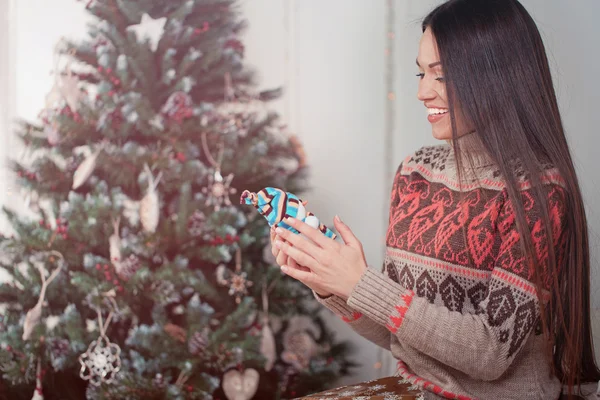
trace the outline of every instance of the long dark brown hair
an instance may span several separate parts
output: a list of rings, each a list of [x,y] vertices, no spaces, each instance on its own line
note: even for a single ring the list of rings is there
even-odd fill
[[[517,0],[449,0],[436,8],[423,20],[422,29],[430,28],[437,44],[447,86],[454,147],[457,161],[462,159],[457,138],[455,112],[457,103],[467,121],[471,123],[486,153],[499,169],[506,183],[507,192],[516,214],[517,226],[526,260],[530,262],[539,297],[542,291],[544,275],[551,274],[551,300],[545,304],[540,297],[541,325],[548,341],[547,355],[552,371],[564,385],[568,385],[570,396],[574,387],[585,382],[598,382],[600,373],[595,361],[590,322],[590,259],[586,216],[579,184],[562,123],[545,48],[540,34],[531,16]],[[557,169],[564,182],[566,207],[566,242],[565,255],[562,266],[552,250],[552,239],[546,241],[550,249],[545,273],[537,259],[513,167],[515,159],[519,161],[532,186],[532,194],[545,226],[546,238],[552,238],[546,193],[543,187],[544,166],[549,164]]]

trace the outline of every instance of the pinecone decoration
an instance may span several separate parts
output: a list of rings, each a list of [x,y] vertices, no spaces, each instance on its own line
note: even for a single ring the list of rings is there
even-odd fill
[[[204,353],[208,344],[208,336],[206,332],[195,332],[189,340],[188,343],[188,349],[191,354],[195,356]]]
[[[206,216],[200,211],[196,210],[190,217],[188,221],[188,230],[189,234],[193,237],[199,237],[203,235],[204,231],[204,224],[206,220]]]
[[[121,262],[118,269],[118,273],[120,278],[126,281],[132,276],[140,269],[141,265],[139,258],[136,255],[132,254]]]

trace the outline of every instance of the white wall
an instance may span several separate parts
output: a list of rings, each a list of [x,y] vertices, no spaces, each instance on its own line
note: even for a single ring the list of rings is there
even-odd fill
[[[424,144],[434,143],[422,105],[416,100],[417,80],[414,62],[420,31],[420,20],[438,0],[395,0],[397,18],[394,62],[396,66],[396,131],[394,136],[392,165],[384,165],[384,114],[387,90],[384,83],[385,17],[386,1],[292,0],[277,2],[266,0],[244,0],[243,6],[250,23],[245,42],[247,62],[258,70],[262,88],[274,87],[286,83],[289,89],[284,99],[273,106],[285,116],[304,142],[312,172],[309,209],[328,222],[338,213],[353,229],[364,245],[367,258],[372,265],[381,265],[389,185],[385,172],[395,168],[405,155]],[[600,32],[592,19],[600,10],[598,0],[577,0],[577,6],[561,0],[522,0],[538,21],[548,45],[555,72],[561,109],[578,165],[587,202],[595,259],[599,258],[600,213],[596,209],[600,195],[599,178],[594,174],[596,153],[600,143],[595,131],[600,124],[600,113],[594,112],[594,101],[600,91],[600,82],[595,75],[600,61],[594,44]],[[44,96],[51,87],[52,49],[61,35],[76,37],[85,34],[84,3],[70,0],[13,0],[15,13],[12,43],[15,50],[9,66],[14,72],[14,96],[9,103],[15,106],[2,109],[19,117],[34,118],[42,107]],[[331,318],[331,323],[339,332],[339,339],[351,339],[359,348],[357,354],[364,366],[357,375],[339,383],[355,382],[391,373],[394,365],[379,349],[354,334],[339,319]],[[600,287],[595,263],[594,292]],[[372,368],[376,361],[384,361],[384,369]],[[600,308],[600,296],[595,294],[595,305]]]

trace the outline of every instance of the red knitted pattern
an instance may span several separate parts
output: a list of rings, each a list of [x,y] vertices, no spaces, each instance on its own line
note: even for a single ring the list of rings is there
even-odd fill
[[[408,291],[410,292],[401,296],[400,302],[395,308],[396,314],[390,316],[390,324],[385,325],[392,333],[396,333],[403,321],[410,305],[414,296],[414,291]]]
[[[406,364],[401,361],[398,361],[397,366],[398,373],[405,379],[415,385],[432,392],[447,399],[470,400],[474,400],[476,399],[467,396],[461,395],[445,390],[439,386],[414,374],[410,372]]]
[[[520,247],[520,237],[516,227],[515,213],[506,191],[496,191],[480,188],[461,193],[453,191],[441,183],[430,182],[419,174],[403,175],[398,172],[393,189],[390,222],[386,237],[388,247],[400,249],[410,253],[430,257],[455,265],[488,272],[497,267],[504,269],[528,280],[532,279],[533,270],[528,268]],[[547,262],[549,248],[544,227],[532,195],[529,189],[521,192],[533,243],[539,263],[544,266]],[[554,241],[553,247],[564,247],[564,243],[559,242],[563,228],[565,196],[564,189],[556,185],[547,188],[548,209]],[[558,253],[559,261],[564,254]],[[551,281],[546,280],[547,288]]]
[[[342,320],[347,323],[349,322],[353,322],[359,319],[359,318],[364,314],[354,311],[351,317],[342,316]]]

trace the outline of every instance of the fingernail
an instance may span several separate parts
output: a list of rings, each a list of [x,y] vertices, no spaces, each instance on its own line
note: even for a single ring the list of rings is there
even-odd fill
[[[274,243],[277,248],[280,248],[282,243],[280,240],[275,240],[275,242]]]
[[[286,273],[288,269],[287,266],[281,266],[281,268],[280,268],[283,273]]]
[[[342,221],[338,215],[337,214],[334,218],[335,221],[339,223],[342,223]]]
[[[284,222],[289,225],[292,226],[295,224],[295,220],[292,218],[286,217],[285,219],[284,217]]]
[[[275,230],[276,233],[278,234],[282,234],[284,233],[284,229],[280,227],[277,227]]]

